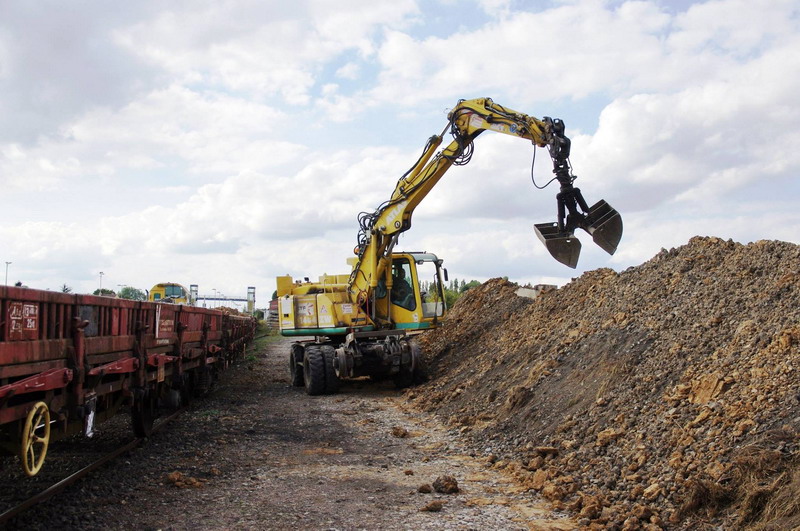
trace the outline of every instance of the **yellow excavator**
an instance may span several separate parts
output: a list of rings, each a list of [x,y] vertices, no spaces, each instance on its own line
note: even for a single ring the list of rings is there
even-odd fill
[[[354,256],[347,261],[352,268],[349,274],[320,276],[318,281],[296,281],[290,276],[277,277],[279,325],[282,336],[307,337],[292,344],[289,363],[292,383],[312,395],[336,393],[342,379],[369,376],[376,379],[392,378],[398,387],[408,386],[424,378],[423,357],[414,334],[437,326],[445,313],[443,286],[447,273],[438,257],[432,253],[394,252],[400,233],[410,229],[413,211],[452,165],[465,165],[472,156],[474,138],[488,130],[521,138],[548,149],[553,165],[554,180],[560,185],[557,201],[557,218],[555,222],[535,224],[535,233],[555,259],[569,267],[576,268],[581,246],[573,231],[579,228],[589,233],[595,243],[611,255],[615,252],[622,235],[622,220],[618,212],[602,200],[589,207],[574,182],[569,160],[571,142],[564,134],[564,121],[547,117],[539,119],[496,104],[489,98],[460,100],[448,115],[448,123],[440,135],[431,136],[419,159],[398,181],[390,198],[373,212],[358,215],[360,229]],[[453,136],[450,144],[437,152],[447,131]],[[423,292],[425,285],[435,293]],[[421,277],[423,269],[431,276]]]

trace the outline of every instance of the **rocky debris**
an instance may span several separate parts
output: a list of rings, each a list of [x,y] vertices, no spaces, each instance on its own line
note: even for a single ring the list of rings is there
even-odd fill
[[[410,435],[407,429],[399,426],[393,426],[391,430],[392,435],[397,438],[406,438],[410,436]]]
[[[432,500],[420,509],[420,511],[427,512],[437,512],[441,511],[445,504],[445,501],[441,500]]]
[[[184,474],[179,471],[173,471],[166,475],[166,479],[175,486],[179,488],[202,488],[208,480],[204,479],[200,479]]]
[[[800,435],[800,246],[778,241],[761,241],[745,245],[710,237],[695,237],[682,247],[663,251],[647,262],[619,273],[605,268],[588,272],[565,286],[532,299],[516,296],[518,286],[498,278],[468,291],[453,308],[443,326],[422,339],[433,380],[407,392],[413,406],[439,414],[450,426],[469,437],[476,451],[488,456],[486,465],[511,471],[524,487],[537,491],[557,508],[573,512],[587,527],[626,529],[689,527],[700,521],[726,526],[758,525],[770,521],[782,529],[800,525],[800,508],[788,500],[800,498]]]
[[[444,475],[438,477],[433,483],[433,488],[436,492],[444,494],[452,494],[457,493],[460,491],[457,480],[452,476],[448,475]]]
[[[433,487],[429,484],[425,483],[427,484],[423,484],[418,487],[417,492],[425,494],[434,492],[433,491]]]

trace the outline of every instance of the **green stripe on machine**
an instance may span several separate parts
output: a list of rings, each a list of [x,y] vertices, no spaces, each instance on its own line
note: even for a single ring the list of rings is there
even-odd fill
[[[396,323],[395,328],[400,329],[428,329],[432,327],[430,322],[423,322],[421,323]]]
[[[281,336],[301,336],[324,335],[343,335],[353,330],[346,327],[335,327],[333,328],[311,328],[289,329],[281,330]],[[370,331],[374,330],[374,326],[369,326],[356,329],[358,331]]]

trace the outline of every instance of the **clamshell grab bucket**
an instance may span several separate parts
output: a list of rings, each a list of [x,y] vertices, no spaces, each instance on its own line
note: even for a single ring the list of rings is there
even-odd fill
[[[588,214],[572,226],[583,229],[592,235],[593,241],[604,250],[610,254],[614,254],[622,235],[623,229],[622,219],[619,213],[604,200],[600,200],[590,208]],[[558,223],[557,222],[534,224],[536,235],[555,259],[568,267],[576,268],[581,250],[581,242],[573,235],[572,230],[559,230]]]

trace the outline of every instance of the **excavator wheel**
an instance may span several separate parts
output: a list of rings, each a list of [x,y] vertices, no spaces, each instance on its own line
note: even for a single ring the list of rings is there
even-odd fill
[[[401,367],[400,372],[395,375],[393,379],[395,386],[399,389],[403,389],[409,387],[413,384],[413,371],[408,367]]]
[[[418,342],[413,339],[410,343],[414,369],[413,370],[413,384],[416,385],[424,383],[429,380],[429,372],[428,367],[423,355],[422,350]]]
[[[416,341],[412,340],[408,342],[410,350],[410,363],[405,365],[401,365],[400,372],[394,376],[394,382],[396,387],[402,389],[417,384],[423,383],[428,380],[427,368],[423,358],[421,349],[419,345]]]
[[[312,396],[324,394],[326,389],[325,382],[325,374],[326,370],[325,363],[325,358],[319,346],[306,346],[303,365],[303,369],[304,382],[307,394]]]
[[[296,387],[300,387],[304,386],[304,350],[302,345],[296,343],[292,345],[289,359],[291,384]]]
[[[325,345],[321,347],[325,363],[325,394],[333,394],[339,391],[340,381],[337,375],[334,367],[335,351],[334,347],[329,345]]]

